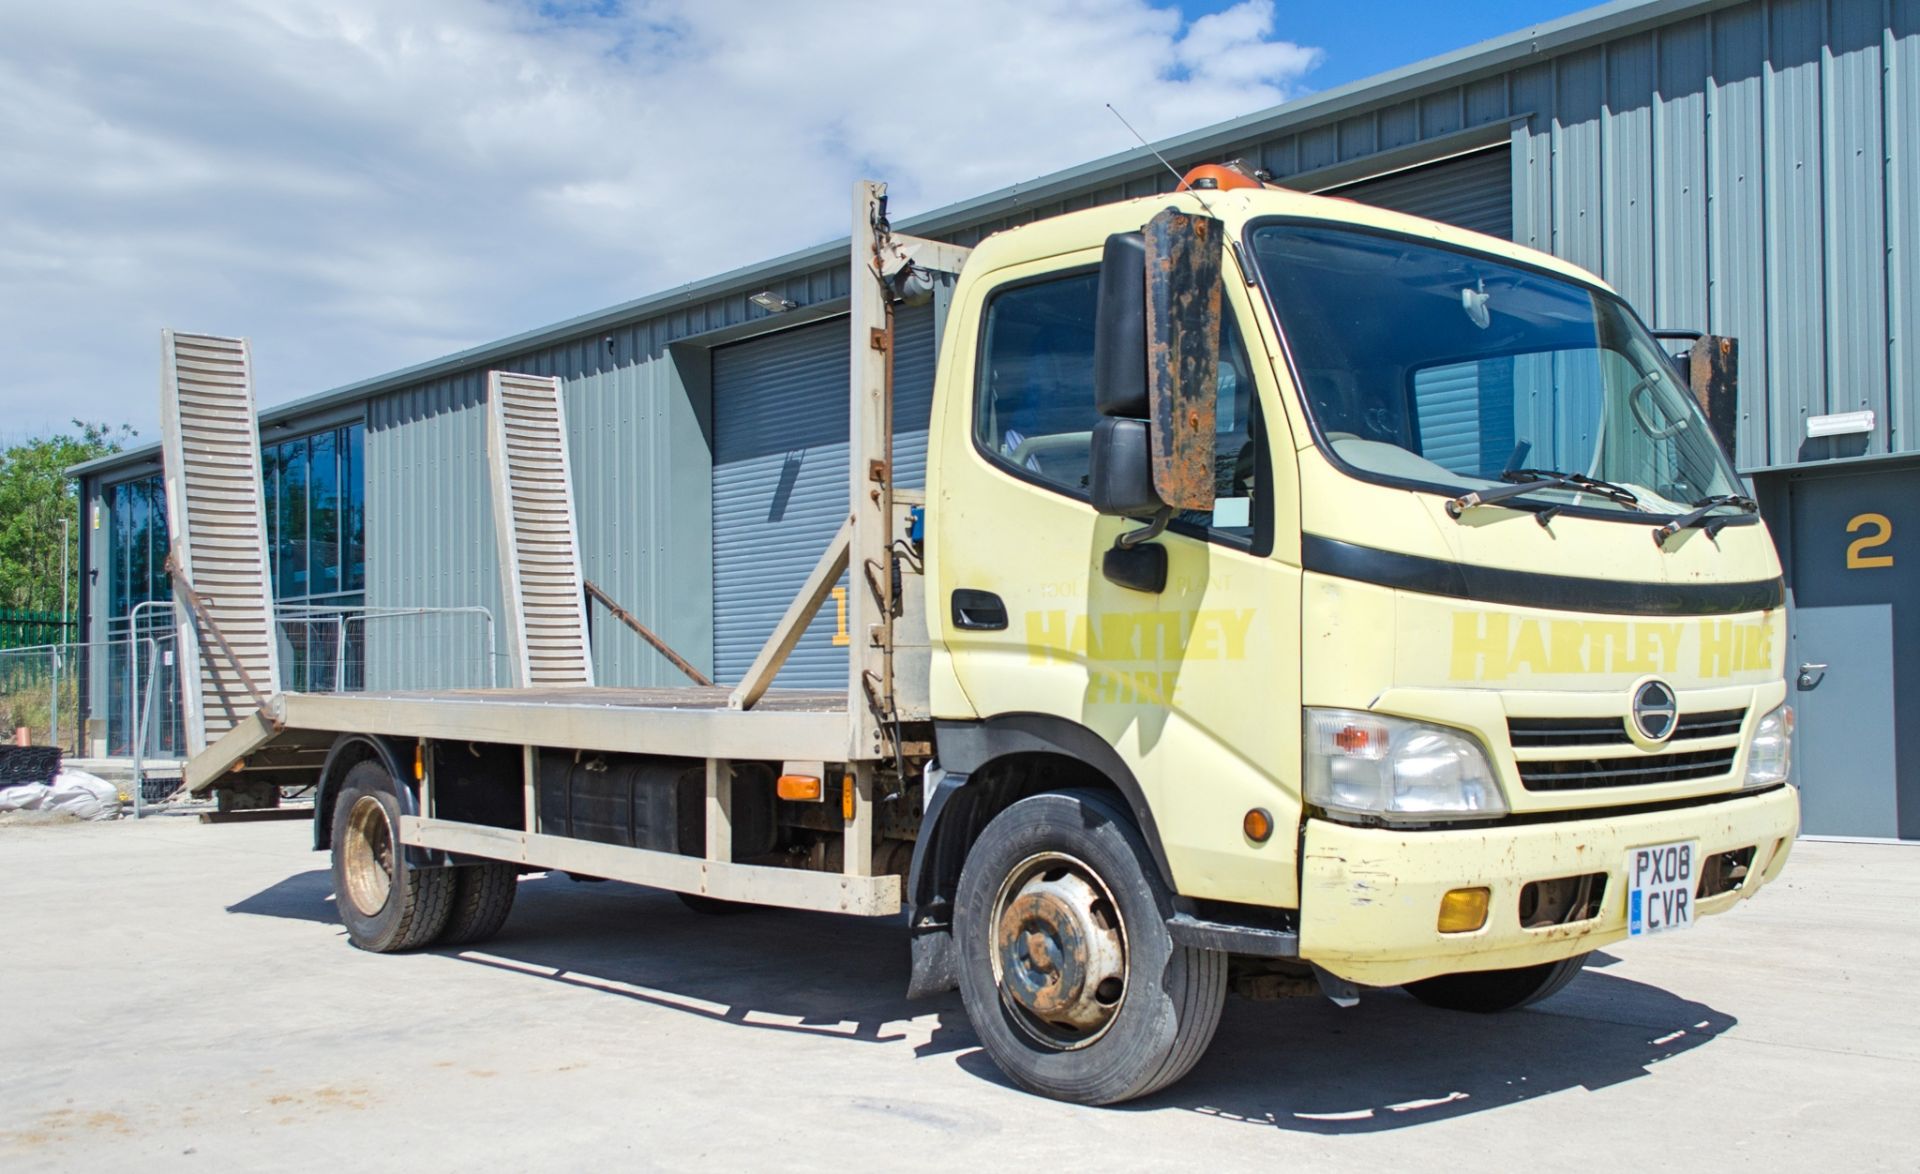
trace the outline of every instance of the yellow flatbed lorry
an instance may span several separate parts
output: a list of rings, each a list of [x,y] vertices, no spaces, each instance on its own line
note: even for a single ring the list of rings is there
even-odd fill
[[[1624,301],[1588,272],[1508,242],[1379,209],[1273,189],[1230,168],[1201,168],[1173,194],[1096,207],[1000,232],[970,251],[890,231],[880,184],[855,189],[849,515],[747,678],[732,687],[642,690],[559,684],[459,693],[317,695],[224,688],[234,719],[187,767],[196,791],[267,781],[316,785],[315,848],[331,849],[339,910],[354,945],[380,951],[479,941],[502,925],[520,872],[555,868],[731,901],[907,918],[914,994],[957,988],[987,1053],[1021,1087],[1070,1101],[1117,1103],[1177,1081],[1206,1049],[1229,987],[1353,998],[1392,985],[1439,1006],[1498,1013],[1553,994],[1597,947],[1727,911],[1780,874],[1797,830],[1780,567],[1771,541],[1681,375]],[[957,273],[937,376],[923,500],[891,486],[887,359],[892,306],[929,269]],[[808,695],[768,688],[783,656],[850,566],[848,689]],[[202,661],[215,664],[217,614],[195,603]],[[194,464],[191,438],[168,446],[170,494]]]

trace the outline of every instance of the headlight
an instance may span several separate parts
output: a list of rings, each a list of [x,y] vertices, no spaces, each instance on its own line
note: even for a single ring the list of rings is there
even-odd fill
[[[1794,712],[1791,706],[1783,704],[1768,713],[1758,722],[1748,750],[1747,769],[1743,790],[1786,782],[1790,774],[1792,737],[1795,724]]]
[[[1509,810],[1481,742],[1465,731],[1417,721],[1348,710],[1311,708],[1305,711],[1304,794],[1306,801],[1334,813],[1405,822],[1504,815]]]

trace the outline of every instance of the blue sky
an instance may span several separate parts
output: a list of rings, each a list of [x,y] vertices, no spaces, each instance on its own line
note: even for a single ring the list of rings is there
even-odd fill
[[[1527,4],[1508,0],[1362,0],[1358,2],[1276,0],[1275,25],[1291,40],[1323,49],[1326,56],[1310,77],[1313,89],[1326,89],[1597,6],[1597,0],[1533,0]],[[1183,0],[1178,7],[1191,19],[1230,8],[1228,0]]]
[[[0,355],[0,441],[64,426],[70,416],[130,425],[155,437],[158,337],[163,327],[250,337],[261,404],[307,395],[842,236],[853,178],[888,180],[896,211],[907,215],[1132,148],[1134,141],[1104,107],[1111,100],[1150,139],[1171,137],[1577,10],[1576,4],[1259,0],[850,0],[69,0],[0,5]]]

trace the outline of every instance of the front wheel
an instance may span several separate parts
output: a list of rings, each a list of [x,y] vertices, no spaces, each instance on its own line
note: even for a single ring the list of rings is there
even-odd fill
[[[1227,986],[1226,954],[1175,945],[1165,925],[1172,900],[1126,811],[1101,792],[1074,791],[1038,795],[1015,803],[988,824],[966,859],[958,886],[955,914],[962,1000],[988,1055],[1012,1081],[1034,1093],[1083,1104],[1112,1104],[1155,1092],[1184,1076],[1204,1052],[1218,1025]]]
[[[1417,999],[1429,1005],[1446,1009],[1482,1013],[1496,1013],[1520,1008],[1555,994],[1577,977],[1590,955],[1585,953],[1556,962],[1519,968],[1447,974],[1406,984],[1405,989]]]

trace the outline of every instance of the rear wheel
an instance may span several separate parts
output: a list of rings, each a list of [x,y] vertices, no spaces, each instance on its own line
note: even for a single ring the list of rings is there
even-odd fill
[[[448,923],[455,881],[447,869],[419,869],[408,864],[398,834],[400,809],[388,775],[377,762],[364,762],[353,767],[343,781],[335,806],[332,841],[332,870],[337,911],[353,945],[372,952],[387,953],[413,949],[431,942]]]
[[[988,824],[966,859],[957,891],[955,930],[960,956],[960,988],[969,1018],[990,1057],[1013,1082],[1041,1095],[1088,1104],[1110,1104],[1149,1094],[1185,1076],[1211,1042],[1225,998],[1227,955],[1175,945],[1165,927],[1171,899],[1128,813],[1102,793],[1078,791],[1043,794],[1015,803]]]
[[[496,862],[454,867],[454,889],[449,918],[436,943],[445,946],[468,945],[488,940],[502,928],[510,915],[517,889],[519,870],[515,865]]]
[[[1557,962],[1522,968],[1448,974],[1407,984],[1404,989],[1424,1003],[1446,1009],[1482,1013],[1493,1013],[1516,1009],[1549,997],[1562,989],[1578,976],[1590,955],[1583,953]]]

